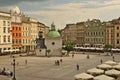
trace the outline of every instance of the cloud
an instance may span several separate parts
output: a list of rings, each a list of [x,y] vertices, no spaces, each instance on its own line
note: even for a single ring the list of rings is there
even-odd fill
[[[22,2],[26,2],[31,3],[40,1],[38,2],[52,1],[50,0],[0,0],[0,5],[1,7],[8,6],[12,6],[17,5]]]
[[[25,11],[25,13],[42,17],[40,20],[44,22],[48,25],[51,24],[52,21],[55,21],[56,25],[57,23],[58,28],[64,28],[65,26],[65,24],[72,23],[74,23],[82,21],[87,21],[85,20],[90,19],[97,18],[95,19],[107,20],[115,18],[113,17],[118,17],[120,12],[119,11],[120,5],[118,5],[120,1],[119,0],[117,4],[117,1],[111,0],[109,0],[109,2],[104,1],[103,3],[96,1],[96,2],[91,1],[91,3],[88,1],[89,2],[77,3],[67,3],[65,4],[53,5],[45,8],[50,10],[46,10],[30,11]],[[90,8],[84,7],[88,5],[89,7],[89,4],[94,4],[95,6],[92,8]],[[115,13],[116,15],[116,16],[114,15]],[[97,6],[99,7],[94,7]],[[116,12],[117,10],[117,14]]]
[[[10,8],[15,5],[20,5],[21,8],[24,9],[23,12],[28,15],[32,17],[34,17],[38,19],[45,24],[49,26],[54,20],[55,23],[57,28],[64,28],[66,24],[79,22],[82,21],[86,21],[88,19],[92,19],[94,18],[102,20],[108,20],[113,19],[119,17],[120,12],[119,7],[120,9],[120,0],[73,0],[75,1],[69,0],[62,0],[62,2],[58,3],[58,0],[10,0],[12,1],[6,0],[2,0],[0,4],[0,6],[4,7],[8,6],[12,6],[8,8]],[[67,2],[64,2],[65,1]]]

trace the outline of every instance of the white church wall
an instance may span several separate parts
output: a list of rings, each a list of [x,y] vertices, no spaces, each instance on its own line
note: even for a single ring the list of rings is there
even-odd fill
[[[46,54],[46,49],[36,49],[35,52],[36,50],[36,55],[39,56],[45,56]]]
[[[62,43],[62,39],[60,38],[58,39],[46,39],[45,44],[47,47],[47,49],[50,49],[52,51],[48,54],[51,55],[61,55]]]

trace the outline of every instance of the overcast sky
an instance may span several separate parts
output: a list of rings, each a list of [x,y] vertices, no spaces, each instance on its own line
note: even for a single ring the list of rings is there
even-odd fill
[[[53,21],[58,29],[62,29],[64,28],[66,24],[79,22],[84,21],[86,21],[88,19],[100,19],[102,21],[108,21],[120,17],[120,0],[0,0],[0,6],[1,10],[6,10],[15,7],[15,6],[19,7],[24,14],[31,17],[36,18],[41,22],[47,25],[48,26],[50,26]]]

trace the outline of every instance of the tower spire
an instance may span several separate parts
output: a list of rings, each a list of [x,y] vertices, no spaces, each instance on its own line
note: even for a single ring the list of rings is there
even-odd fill
[[[54,22],[52,22],[51,27],[51,31],[55,31],[56,30],[55,27]]]

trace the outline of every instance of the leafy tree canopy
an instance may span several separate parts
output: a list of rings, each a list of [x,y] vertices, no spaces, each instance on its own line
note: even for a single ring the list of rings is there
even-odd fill
[[[74,50],[74,47],[71,45],[66,45],[66,47],[64,48],[69,54],[69,52]]]

